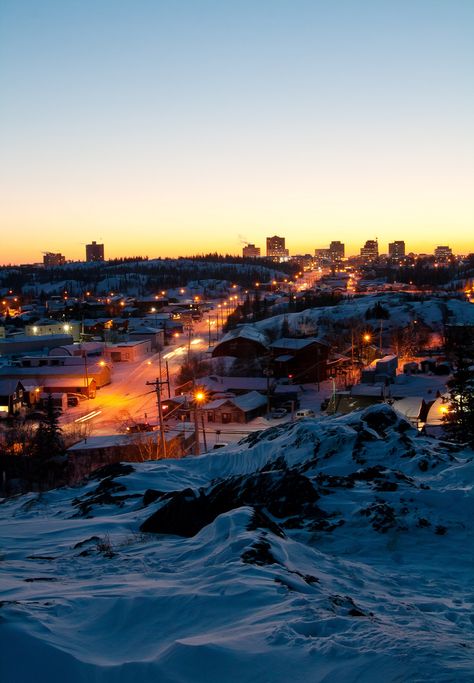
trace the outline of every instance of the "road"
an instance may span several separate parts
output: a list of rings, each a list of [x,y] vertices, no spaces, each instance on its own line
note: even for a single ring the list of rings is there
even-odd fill
[[[123,432],[127,424],[142,423],[158,424],[157,398],[155,388],[146,383],[160,379],[166,381],[168,368],[170,387],[170,395],[174,396],[174,389],[177,385],[177,376],[181,366],[188,356],[196,354],[204,355],[209,350],[209,337],[214,344],[218,337],[216,311],[212,311],[200,321],[195,321],[189,331],[181,336],[179,345],[166,347],[161,353],[156,353],[138,362],[113,363],[112,383],[98,390],[95,398],[82,401],[79,405],[64,412],[60,419],[61,427],[67,432],[82,434],[92,433],[96,435]],[[219,311],[219,328],[235,307],[229,305]],[[168,388],[165,384],[162,388],[163,398],[168,397]]]

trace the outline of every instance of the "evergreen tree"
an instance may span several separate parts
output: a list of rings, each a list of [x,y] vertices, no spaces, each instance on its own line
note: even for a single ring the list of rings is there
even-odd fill
[[[474,345],[458,346],[455,352],[455,370],[451,378],[447,383],[449,394],[448,408],[444,418],[445,422],[445,428],[451,438],[459,442],[468,443],[474,448]]]
[[[64,453],[64,445],[62,437],[62,431],[59,425],[58,416],[54,406],[53,398],[50,393],[47,400],[45,415],[38,427],[33,442],[33,455],[44,462]]]

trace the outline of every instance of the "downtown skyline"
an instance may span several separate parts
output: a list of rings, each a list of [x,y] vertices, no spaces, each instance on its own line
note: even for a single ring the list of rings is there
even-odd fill
[[[263,246],[268,235],[285,235],[291,253],[309,253],[337,238],[346,244],[346,254],[357,254],[364,240],[378,238],[382,252],[392,239],[405,240],[410,251],[431,253],[436,245],[449,244],[455,253],[473,252],[474,100],[472,89],[474,4],[465,0],[442,3],[420,0],[414,3],[346,2],[244,2],[234,5],[211,2],[139,2],[65,3],[47,0],[37,7],[33,2],[5,0],[0,9],[0,86],[4,101],[0,113],[1,263],[38,262],[43,251],[63,252],[68,259],[83,259],[84,244],[94,240],[106,243],[106,258],[138,254],[157,258],[207,252],[240,253],[243,240]]]

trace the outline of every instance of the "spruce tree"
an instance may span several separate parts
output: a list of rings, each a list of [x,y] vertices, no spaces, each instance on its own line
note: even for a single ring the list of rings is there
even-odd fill
[[[38,458],[44,461],[64,453],[64,445],[62,437],[62,431],[59,425],[58,416],[54,406],[53,398],[50,393],[47,400],[45,415],[38,427],[33,442],[33,455]]]
[[[446,412],[444,418],[446,431],[451,438],[456,441],[469,444],[474,448],[474,344],[457,346],[455,353],[455,369],[451,378],[447,383],[449,398]]]

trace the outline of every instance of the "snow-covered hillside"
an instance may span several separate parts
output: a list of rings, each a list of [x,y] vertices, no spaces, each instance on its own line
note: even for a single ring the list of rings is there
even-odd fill
[[[0,504],[2,601],[0,611],[0,678],[3,683],[43,682],[152,683],[274,683],[426,682],[471,681],[474,668],[473,629],[473,453],[421,436],[387,406],[378,406],[344,417],[302,421],[250,435],[239,445],[197,458],[111,466],[95,474],[84,486],[19,497]]]
[[[285,316],[291,330],[306,334],[317,334],[323,336],[329,333],[339,332],[341,328],[350,329],[352,323],[364,322],[367,310],[381,304],[387,312],[389,317],[383,321],[383,328],[386,332],[415,323],[424,324],[434,332],[442,333],[445,323],[474,325],[474,304],[457,299],[438,299],[430,296],[417,301],[404,294],[392,293],[384,294],[374,294],[344,299],[336,306],[312,308],[299,313],[291,313]],[[267,330],[282,324],[284,316],[280,315],[256,323],[260,329]],[[365,323],[379,327],[380,322],[370,317]]]

